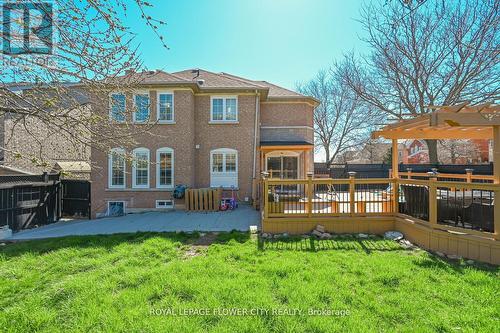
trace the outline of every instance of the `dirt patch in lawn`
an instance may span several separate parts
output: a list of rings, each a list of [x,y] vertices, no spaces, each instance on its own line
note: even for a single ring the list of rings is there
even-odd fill
[[[205,233],[207,234],[203,234],[190,245],[184,254],[184,258],[187,259],[198,256],[203,255],[206,253],[206,249],[207,247],[215,242],[217,238],[218,233]]]

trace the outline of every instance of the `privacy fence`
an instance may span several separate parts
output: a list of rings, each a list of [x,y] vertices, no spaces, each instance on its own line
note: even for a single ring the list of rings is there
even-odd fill
[[[0,227],[7,226],[14,231],[31,228],[55,222],[64,216],[79,217],[90,217],[90,182],[86,181],[61,179],[60,174],[49,174],[45,173],[40,175],[11,175],[0,176]]]
[[[388,178],[390,174],[391,165],[382,163],[383,164],[332,164],[329,170],[325,163],[315,163],[314,168],[315,177],[342,179],[347,179],[349,176],[349,172],[356,172],[356,178]],[[493,164],[488,164],[465,165],[445,164],[399,164],[399,172],[406,172],[409,170],[416,173],[425,173],[433,171],[445,174],[465,174],[467,169],[473,169],[473,174],[480,175],[493,175]]]

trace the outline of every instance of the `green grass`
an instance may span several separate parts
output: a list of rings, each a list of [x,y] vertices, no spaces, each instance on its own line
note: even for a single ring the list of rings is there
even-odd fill
[[[358,331],[499,332],[499,267],[444,261],[425,252],[404,250],[397,243],[380,239],[359,241],[348,237],[334,241],[314,241],[303,239],[266,243],[258,242],[241,233],[220,234],[215,243],[206,248],[189,249],[199,235],[142,233],[125,235],[74,237],[9,244],[0,248],[0,332],[132,331],[193,332],[307,332]],[[227,316],[212,313],[208,315],[179,315],[188,309],[214,311],[218,309],[263,309],[259,315]],[[309,309],[326,310],[349,310],[348,316],[308,315]],[[285,311],[301,310],[295,315],[277,315],[277,310]],[[177,314],[152,314],[153,309],[159,312],[173,309]]]

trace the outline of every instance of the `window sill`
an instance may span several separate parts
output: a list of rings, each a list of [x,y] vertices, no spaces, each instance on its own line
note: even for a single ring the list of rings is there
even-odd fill
[[[209,124],[239,124],[239,121],[209,121]]]
[[[169,125],[172,124],[176,124],[176,121],[159,120],[158,121],[157,119],[157,124],[165,124]]]

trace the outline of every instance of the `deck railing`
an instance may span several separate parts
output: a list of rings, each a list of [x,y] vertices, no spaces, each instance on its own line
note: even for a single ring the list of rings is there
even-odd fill
[[[399,216],[404,215],[412,217],[437,229],[442,229],[497,237],[500,230],[495,231],[494,212],[495,192],[500,193],[500,184],[485,183],[481,181],[490,181],[489,176],[454,175],[419,174],[403,173],[399,179],[391,178],[357,179],[353,173],[348,179],[328,179],[322,178],[314,179],[309,174],[307,179],[291,180],[264,178],[262,183],[263,211],[264,219],[298,218],[305,219],[316,219],[320,217],[339,217]],[[458,179],[461,181],[442,181],[438,179]]]

